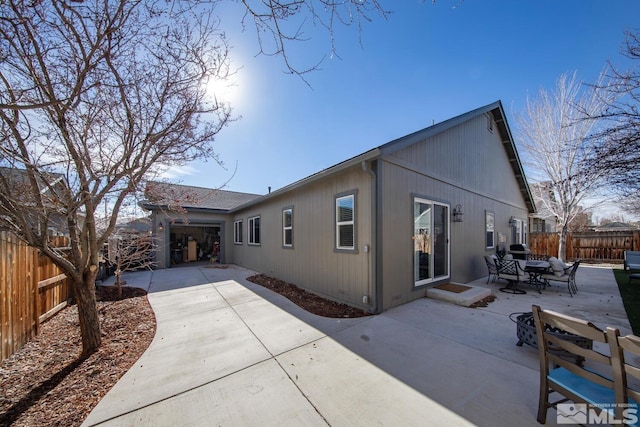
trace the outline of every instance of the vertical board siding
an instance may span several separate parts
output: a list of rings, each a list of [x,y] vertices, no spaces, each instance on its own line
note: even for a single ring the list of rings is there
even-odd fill
[[[511,215],[526,221],[528,214],[525,201],[519,188],[497,130],[492,133],[487,130],[487,117],[481,116],[385,156],[382,163],[382,209],[383,275],[382,279],[384,310],[423,297],[425,293],[425,287],[414,288],[412,230],[413,210],[413,195],[448,204],[450,214],[457,204],[461,205],[464,213],[463,222],[455,223],[450,216],[450,281],[465,283],[486,276],[486,266],[483,259],[484,254],[495,253],[495,249],[485,249],[485,210],[495,213],[496,239],[499,233],[509,242],[511,238],[508,222]]]
[[[357,166],[321,182],[313,182],[235,214],[234,221],[241,219],[245,225],[249,217],[261,216],[261,246],[248,245],[246,229],[243,245],[234,245],[234,262],[252,269],[294,284],[326,298],[368,310],[361,297],[370,295],[369,253],[363,251],[364,244],[371,245],[371,176]],[[357,251],[351,253],[335,252],[335,195],[355,191],[356,209],[356,235]],[[282,247],[282,209],[286,207],[293,207],[293,249]]]
[[[41,317],[46,315],[71,298],[72,293],[69,281],[65,279],[40,288],[39,282],[61,274],[60,270],[47,258],[41,255],[37,250],[26,245],[9,232],[4,231],[0,233],[0,360],[4,360],[19,349],[37,334]],[[60,246],[64,245],[64,241],[60,241]]]

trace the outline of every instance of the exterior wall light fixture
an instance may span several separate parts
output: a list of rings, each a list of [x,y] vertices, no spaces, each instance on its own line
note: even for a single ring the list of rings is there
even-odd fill
[[[458,205],[456,205],[453,211],[453,214],[454,222],[463,222],[463,214],[462,207],[459,203]]]
[[[160,232],[164,231],[164,226],[162,221],[160,221],[158,225],[158,228]]]

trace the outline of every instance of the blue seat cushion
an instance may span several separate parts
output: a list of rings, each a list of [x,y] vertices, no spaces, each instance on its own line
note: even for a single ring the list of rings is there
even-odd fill
[[[613,389],[592,382],[571,372],[564,368],[560,367],[550,371],[548,375],[548,379],[562,386],[573,393],[578,396],[586,402],[593,404],[606,404],[613,405],[615,402],[615,393]]]
[[[613,414],[615,406],[615,394],[613,389],[594,383],[571,372],[564,368],[560,367],[550,371],[548,378],[552,381],[561,385],[575,394],[587,402],[595,405],[602,404],[606,405],[603,409]],[[639,422],[633,423],[629,422],[640,415],[638,412],[639,404],[632,399],[629,399],[628,403],[632,411],[629,415],[630,418],[624,421],[624,426],[638,426]]]

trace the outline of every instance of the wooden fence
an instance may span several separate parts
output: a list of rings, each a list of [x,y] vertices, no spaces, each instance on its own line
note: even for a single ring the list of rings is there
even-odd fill
[[[599,232],[583,232],[571,233],[567,234],[566,259],[571,260],[581,259],[588,262],[623,263],[624,251],[640,251],[640,229],[631,231]],[[530,233],[528,246],[533,254],[558,256],[559,233]]]
[[[20,241],[11,233],[4,231],[0,232],[0,360],[4,360],[19,349],[38,333],[40,324],[65,307],[72,296],[72,287],[64,274],[46,257],[37,250]]]

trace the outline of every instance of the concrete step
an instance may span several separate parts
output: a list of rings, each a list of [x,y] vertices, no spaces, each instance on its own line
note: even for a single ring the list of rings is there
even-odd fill
[[[462,292],[458,292],[446,289],[448,287],[440,285],[428,289],[426,294],[427,298],[431,298],[441,300],[468,307],[492,294],[491,289],[481,287],[450,282],[450,288],[458,290],[462,290]]]

